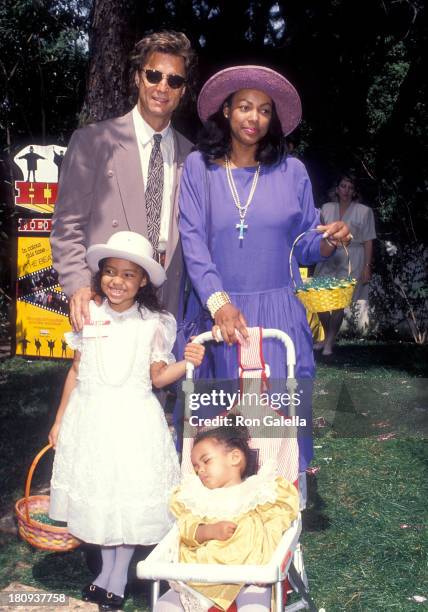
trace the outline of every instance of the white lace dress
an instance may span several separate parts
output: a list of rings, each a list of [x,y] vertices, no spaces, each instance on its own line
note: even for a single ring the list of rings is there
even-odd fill
[[[69,531],[83,541],[103,545],[138,544],[147,545],[159,542],[173,523],[168,507],[171,489],[179,483],[179,465],[173,442],[160,404],[152,390],[149,370],[152,362],[162,361],[169,363],[175,361],[171,351],[175,340],[176,324],[172,315],[153,313],[143,308],[139,311],[136,304],[123,313],[114,312],[105,301],[100,307],[90,303],[91,324],[84,329],[83,334],[66,334],[71,348],[81,350],[78,383],[72,394],[63,418],[58,440],[51,483],[50,517],[54,519],[67,522]]]

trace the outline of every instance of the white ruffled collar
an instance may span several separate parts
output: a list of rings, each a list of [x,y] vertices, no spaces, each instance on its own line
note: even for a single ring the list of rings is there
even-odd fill
[[[112,320],[119,321],[125,320],[131,318],[135,318],[137,315],[140,316],[139,307],[137,302],[134,302],[131,307],[126,310],[122,312],[119,312],[113,309],[109,304],[107,299],[105,298],[102,304],[102,306],[105,312]]]
[[[152,311],[142,305],[140,307],[136,301],[129,309],[122,312],[118,312],[112,309],[109,304],[107,298],[104,298],[101,305],[97,305],[95,301],[90,301],[90,316],[91,320],[98,320],[102,319],[104,315],[115,321],[120,321],[132,318],[145,319],[143,320],[159,319],[165,322],[172,320],[175,322],[174,318],[170,313],[162,311],[163,312]]]
[[[277,488],[275,480],[276,476],[276,463],[272,460],[267,460],[257,474],[248,478],[240,484],[230,487],[214,489],[209,489],[204,486],[196,474],[190,474],[185,477],[178,490],[176,499],[195,515],[210,519],[229,520],[252,510],[268,502],[274,503],[277,497]]]

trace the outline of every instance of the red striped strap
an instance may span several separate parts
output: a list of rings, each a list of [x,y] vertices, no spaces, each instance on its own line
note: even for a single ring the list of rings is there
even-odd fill
[[[270,376],[269,367],[265,362],[263,354],[262,327],[248,328],[249,339],[238,344],[238,353],[239,379],[250,378],[260,378],[263,382],[262,387],[267,387],[267,378]]]
[[[248,340],[238,344],[238,359],[240,368],[244,371],[251,370],[264,370],[265,368],[262,345],[262,327],[254,327],[252,328],[248,328],[249,338]]]

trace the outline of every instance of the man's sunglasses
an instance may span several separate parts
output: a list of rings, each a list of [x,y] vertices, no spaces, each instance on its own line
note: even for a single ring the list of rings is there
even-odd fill
[[[144,68],[140,71],[144,73],[147,80],[150,84],[158,84],[165,78],[169,87],[173,89],[177,89],[181,87],[185,84],[186,80],[183,76],[175,74],[166,74],[154,69],[144,69]]]

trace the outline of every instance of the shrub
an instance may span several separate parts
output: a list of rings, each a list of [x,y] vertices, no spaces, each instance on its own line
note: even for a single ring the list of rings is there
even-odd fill
[[[384,242],[380,254],[380,259],[377,263],[377,271],[372,277],[370,296],[370,318],[375,332],[380,333],[406,325],[415,343],[424,345],[428,340],[428,285],[427,281],[428,247],[422,244],[395,245],[389,242]]]

